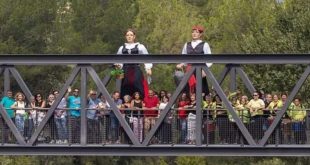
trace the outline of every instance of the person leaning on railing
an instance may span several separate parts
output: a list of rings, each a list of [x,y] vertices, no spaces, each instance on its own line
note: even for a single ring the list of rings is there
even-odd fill
[[[71,133],[70,135],[72,139],[72,143],[79,143],[80,141],[80,117],[81,103],[81,99],[79,95],[79,89],[77,88],[76,87],[73,91],[73,95],[69,96],[69,95],[72,91],[71,87],[69,87],[67,92],[65,96],[65,98],[67,101],[67,105],[69,109],[69,113],[70,117],[69,119],[71,126],[71,130],[70,128]]]
[[[144,118],[143,115],[143,111],[142,109],[144,105],[144,102],[142,101],[142,97],[140,93],[141,92],[135,92],[133,95],[134,98],[132,99],[131,103],[132,113],[131,111],[130,123],[134,124],[133,125],[133,132],[136,138],[137,137],[139,140],[139,142],[142,142],[143,140],[143,131],[144,127],[143,122]]]
[[[64,108],[67,108],[67,101],[65,98],[61,98],[61,100],[54,112],[54,117],[55,123],[57,130],[57,138],[56,143],[59,144],[64,143],[64,144],[68,143],[68,136],[67,119],[67,109]],[[57,98],[59,97],[59,91],[55,90],[53,93],[56,99]]]
[[[183,92],[179,97],[177,102],[177,106],[178,110],[177,109],[178,119],[179,128],[180,138],[180,143],[186,144],[187,143],[186,139],[187,133],[187,113],[185,107],[185,106],[189,104],[189,99],[186,92]]]
[[[249,108],[251,116],[251,123],[249,127],[250,127],[250,132],[255,139],[257,141],[261,139],[263,137],[264,133],[263,126],[265,122],[265,120],[263,110],[265,107],[264,101],[261,99],[259,99],[259,95],[258,92],[254,92],[253,95],[253,99],[251,99],[247,106]]]
[[[25,109],[27,106],[25,100],[25,95],[23,93],[19,92],[17,92],[15,96],[15,101],[13,105],[10,107],[15,110],[16,110],[15,120],[15,124],[17,128],[21,135],[22,136],[24,136],[24,131],[25,119],[27,115]]]
[[[203,108],[203,130],[204,144],[210,143],[208,144],[214,144],[215,142],[215,111],[216,110],[212,109],[212,104],[211,97],[210,95],[206,95],[202,104]],[[206,139],[209,138],[209,140]]]
[[[14,103],[15,101],[13,97],[13,92],[10,90],[8,90],[6,96],[2,98],[1,103],[5,109],[7,113],[9,118],[14,122],[14,120],[15,116],[14,111],[11,107]],[[10,130],[7,124],[4,124],[4,129],[3,136],[4,134],[3,140],[5,143],[9,141],[10,139],[10,133],[9,135]],[[4,123],[4,120],[1,121]]]
[[[294,140],[296,144],[305,144],[306,139],[305,126],[306,111],[304,106],[301,103],[301,99],[299,98],[295,98],[293,103],[289,106],[288,110],[288,114],[290,117],[292,121],[292,129],[294,137]]]
[[[216,125],[218,130],[218,134],[220,142],[221,143],[228,143],[229,141],[229,130],[227,129],[228,127],[229,121],[227,111],[225,108],[221,99],[218,94],[213,97],[212,109],[215,111],[216,115]]]
[[[93,90],[90,90],[88,95],[87,97],[88,107],[86,115],[87,117],[87,138],[89,143],[99,143],[99,126],[98,115],[96,114],[100,113],[98,111],[98,104],[100,103],[100,99],[98,98],[97,97],[97,92]]]
[[[143,101],[144,103],[144,135],[146,135],[155,124],[156,120],[156,118],[158,115],[158,111],[159,101],[158,97],[154,96],[154,91],[150,89],[148,92],[148,96],[145,97]]]

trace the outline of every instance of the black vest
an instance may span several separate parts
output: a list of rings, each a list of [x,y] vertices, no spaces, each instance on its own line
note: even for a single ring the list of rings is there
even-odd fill
[[[122,54],[139,54],[138,45],[137,43],[134,48],[130,49],[128,49],[124,46],[126,45],[123,45]]]
[[[204,53],[203,49],[204,45],[205,42],[202,42],[198,44],[195,48],[192,47],[191,42],[188,42],[187,45],[187,54],[204,54]]]

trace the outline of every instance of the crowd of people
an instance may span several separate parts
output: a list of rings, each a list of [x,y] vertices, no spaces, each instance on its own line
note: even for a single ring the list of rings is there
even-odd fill
[[[143,97],[141,93],[135,91],[133,95],[125,95],[122,99],[119,91],[113,92],[111,96],[119,111],[132,129],[134,134],[141,143],[145,137],[158,119],[161,111],[165,108],[169,101],[171,94],[164,90],[157,92],[149,89],[147,97]],[[249,97],[238,92],[231,93],[227,92],[227,97],[241,121],[245,124],[249,131],[257,142],[262,138],[265,132],[273,121],[277,113],[280,112],[287,99],[287,94],[283,93],[281,95],[271,94],[262,95],[258,92],[253,92],[253,99],[248,99]],[[79,143],[80,137],[80,127],[81,105],[81,97],[77,88],[72,91],[70,87],[67,92],[58,105],[43,131],[38,138],[38,142],[59,143],[68,143],[69,135],[71,140],[70,143]],[[158,143],[172,143],[173,136],[177,138],[176,142],[184,144],[195,144],[196,136],[196,97],[194,93],[190,94],[184,91],[180,95],[171,108],[158,130],[153,142]],[[237,143],[246,142],[236,124],[232,116],[221,99],[214,91],[207,95],[203,96],[203,100],[201,109],[203,113],[202,117],[203,121],[202,129],[204,142],[209,144],[224,143],[230,144]],[[7,114],[15,124],[18,130],[25,140],[29,140],[32,134],[41,122],[59,94],[58,90],[47,95],[47,99],[43,99],[44,94],[38,93],[32,98],[30,102],[26,101],[23,93],[17,92],[14,98],[12,91],[7,91],[7,95],[2,98],[1,103],[6,110]],[[105,143],[131,143],[129,138],[120,124],[115,114],[103,95],[99,94],[94,90],[90,90],[87,97],[87,110],[86,108],[88,143],[102,143],[103,132],[106,132]],[[306,132],[305,121],[307,113],[305,108],[301,103],[301,98],[295,98],[286,111],[277,129],[281,129],[278,133],[280,143],[288,144],[292,143],[297,144],[302,144],[306,143]],[[5,139],[8,140],[9,130],[6,125],[6,129]],[[275,132],[272,139],[269,143],[274,143],[275,137]],[[106,124],[103,127],[103,120]]]
[[[90,90],[87,97],[87,109],[81,109],[81,97],[76,87],[73,91],[70,87],[55,109],[54,114],[38,138],[38,142],[59,143],[79,143],[80,139],[81,119],[81,111],[87,110],[87,138],[89,143],[101,143],[103,138],[104,143],[130,143],[130,140],[114,112],[104,97],[95,90]],[[113,92],[111,96],[118,109],[132,129],[135,137],[142,143],[146,135],[155,124],[161,112],[168,103],[172,94],[163,90],[158,93],[150,89],[152,70],[153,65],[149,63],[144,65],[147,76],[144,76],[139,64],[127,64],[114,64],[115,68],[124,72],[120,90]],[[177,139],[177,143],[190,144],[196,144],[196,97],[195,93],[196,77],[195,72],[189,79],[183,91],[168,113],[152,141],[154,143],[171,143]],[[262,138],[277,114],[286,101],[287,94],[276,95],[266,94],[265,97],[258,92],[253,92],[253,99],[249,100],[249,97],[238,92],[231,93],[227,92],[227,97],[239,117],[257,142]],[[201,108],[203,112],[203,123],[202,128],[204,143],[210,144],[215,143],[246,143],[236,124],[235,120],[229,112],[219,96],[213,91],[209,91],[206,75],[202,70],[202,91],[203,103]],[[46,111],[52,106],[59,95],[59,91],[52,91],[45,100],[42,93],[38,93],[31,97],[29,102],[25,100],[25,95],[18,91],[13,98],[13,91],[7,91],[7,95],[2,98],[1,102],[10,118],[14,121],[18,130],[25,140],[29,140],[33,132],[46,116]],[[279,134],[273,133],[281,143],[294,143],[298,144],[306,142],[305,123],[306,111],[299,98],[295,98],[286,111],[281,121]],[[204,30],[203,26],[192,26],[192,40],[184,45],[182,54],[192,55],[201,54],[212,54],[208,42],[201,41]],[[136,41],[136,32],[132,29],[128,29],[125,33],[126,42],[118,49],[117,54],[128,55],[148,54],[146,47],[142,44]],[[175,80],[177,86],[184,76],[184,72],[191,70],[191,64],[176,64]],[[10,139],[8,132],[9,128],[4,123],[4,142]],[[207,63],[208,68],[213,64]]]

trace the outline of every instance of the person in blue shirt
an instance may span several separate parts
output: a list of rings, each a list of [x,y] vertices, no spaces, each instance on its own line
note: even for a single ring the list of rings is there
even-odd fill
[[[10,107],[14,104],[15,100],[14,100],[12,91],[8,90],[7,93],[7,95],[6,96],[2,98],[1,103],[4,107],[6,110],[9,117],[9,118],[13,119],[14,117],[14,110]]]
[[[68,90],[67,95],[66,93],[65,97],[67,101],[67,105],[69,109],[70,118],[69,119],[71,123],[72,127],[71,129],[72,143],[79,143],[80,141],[80,117],[81,99],[79,95],[79,90],[78,88],[74,88],[73,93],[73,95],[69,96],[69,95],[72,91],[71,87],[69,87]]]
[[[15,118],[14,110],[10,107],[14,104],[15,100],[13,97],[13,92],[10,90],[8,90],[6,96],[2,98],[1,103],[6,110],[7,113],[9,117],[14,123],[14,116]],[[9,132],[10,130],[7,124],[4,124],[4,141],[5,143],[8,142],[9,137],[10,133]],[[4,120],[3,121],[4,123]]]

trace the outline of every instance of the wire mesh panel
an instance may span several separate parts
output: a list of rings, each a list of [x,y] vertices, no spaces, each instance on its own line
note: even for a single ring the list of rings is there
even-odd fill
[[[40,133],[39,134],[37,140],[36,139],[36,144],[69,144],[68,138],[69,140],[68,133],[68,118],[67,116],[61,117],[55,116],[53,115],[47,122]],[[37,122],[33,130],[34,131],[37,129],[39,124],[42,124]]]
[[[1,145],[8,144],[16,144],[17,142],[15,137],[9,127],[6,123],[4,119],[0,116],[0,136],[1,134],[0,141]],[[13,123],[14,122],[14,118],[12,118]]]

